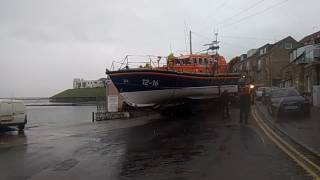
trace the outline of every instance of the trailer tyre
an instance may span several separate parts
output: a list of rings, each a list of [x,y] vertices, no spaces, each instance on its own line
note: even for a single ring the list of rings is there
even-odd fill
[[[20,124],[22,125],[18,125],[18,129],[19,131],[23,131],[25,127],[25,124]]]

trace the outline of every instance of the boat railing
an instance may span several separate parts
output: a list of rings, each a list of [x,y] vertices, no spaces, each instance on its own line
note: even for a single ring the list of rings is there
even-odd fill
[[[126,69],[144,68],[147,69],[162,68],[166,66],[166,57],[162,56],[148,55],[126,55],[124,59],[119,61],[113,61],[110,68],[111,71]]]
[[[125,58],[119,61],[113,61],[109,70],[113,71],[129,69],[149,69],[166,70],[178,72],[196,73],[199,74],[216,74],[223,73],[227,71],[227,64],[221,64],[214,68],[216,70],[213,70],[212,64],[196,64],[192,65],[188,64],[180,64],[168,65],[167,62],[167,57],[150,55],[126,55]]]

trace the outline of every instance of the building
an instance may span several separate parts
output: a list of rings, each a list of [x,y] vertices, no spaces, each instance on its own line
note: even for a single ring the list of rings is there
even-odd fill
[[[235,65],[240,61],[240,57],[238,56],[235,57],[229,61],[227,68],[227,72],[230,72],[231,73],[235,71]]]
[[[106,78],[101,78],[97,80],[85,80],[81,78],[82,79],[78,78],[75,78],[73,81],[73,89],[82,88],[92,88],[105,87],[105,84]]]
[[[290,61],[288,65],[282,68],[282,87],[295,87],[301,92],[311,95],[313,85],[320,85],[320,77],[319,73],[320,69],[320,31],[316,32],[303,38],[300,42],[300,46],[293,49],[290,53]]]
[[[257,49],[250,49],[249,51],[248,49],[246,56],[245,54],[246,57],[250,57],[254,55],[257,51]]]
[[[238,72],[247,77],[251,83],[255,83],[256,86],[280,86],[281,82],[281,69],[289,63],[289,55],[291,50],[299,45],[297,41],[290,36],[289,36],[273,44],[266,44],[258,48],[249,50],[246,55],[241,55],[240,57],[241,60],[235,65],[234,72]]]
[[[232,72],[237,73],[244,73],[244,69],[243,66],[245,65],[243,65],[245,61],[243,61],[247,58],[247,54],[243,54],[239,56],[239,60],[232,65],[232,68],[230,68]]]

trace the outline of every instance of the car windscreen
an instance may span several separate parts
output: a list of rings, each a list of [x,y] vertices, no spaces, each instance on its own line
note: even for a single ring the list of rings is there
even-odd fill
[[[265,87],[260,87],[256,90],[261,91],[263,91],[268,88]]]
[[[280,97],[284,97],[295,96],[299,96],[299,93],[294,89],[277,89],[279,90],[275,90],[271,91],[271,97],[277,98]]]

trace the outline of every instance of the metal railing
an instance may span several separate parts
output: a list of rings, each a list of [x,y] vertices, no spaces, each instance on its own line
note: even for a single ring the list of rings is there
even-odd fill
[[[110,68],[111,71],[124,69],[139,68],[145,68],[149,69],[162,67],[166,65],[166,57],[162,56],[148,55],[126,55],[124,59],[119,61],[113,61]]]

